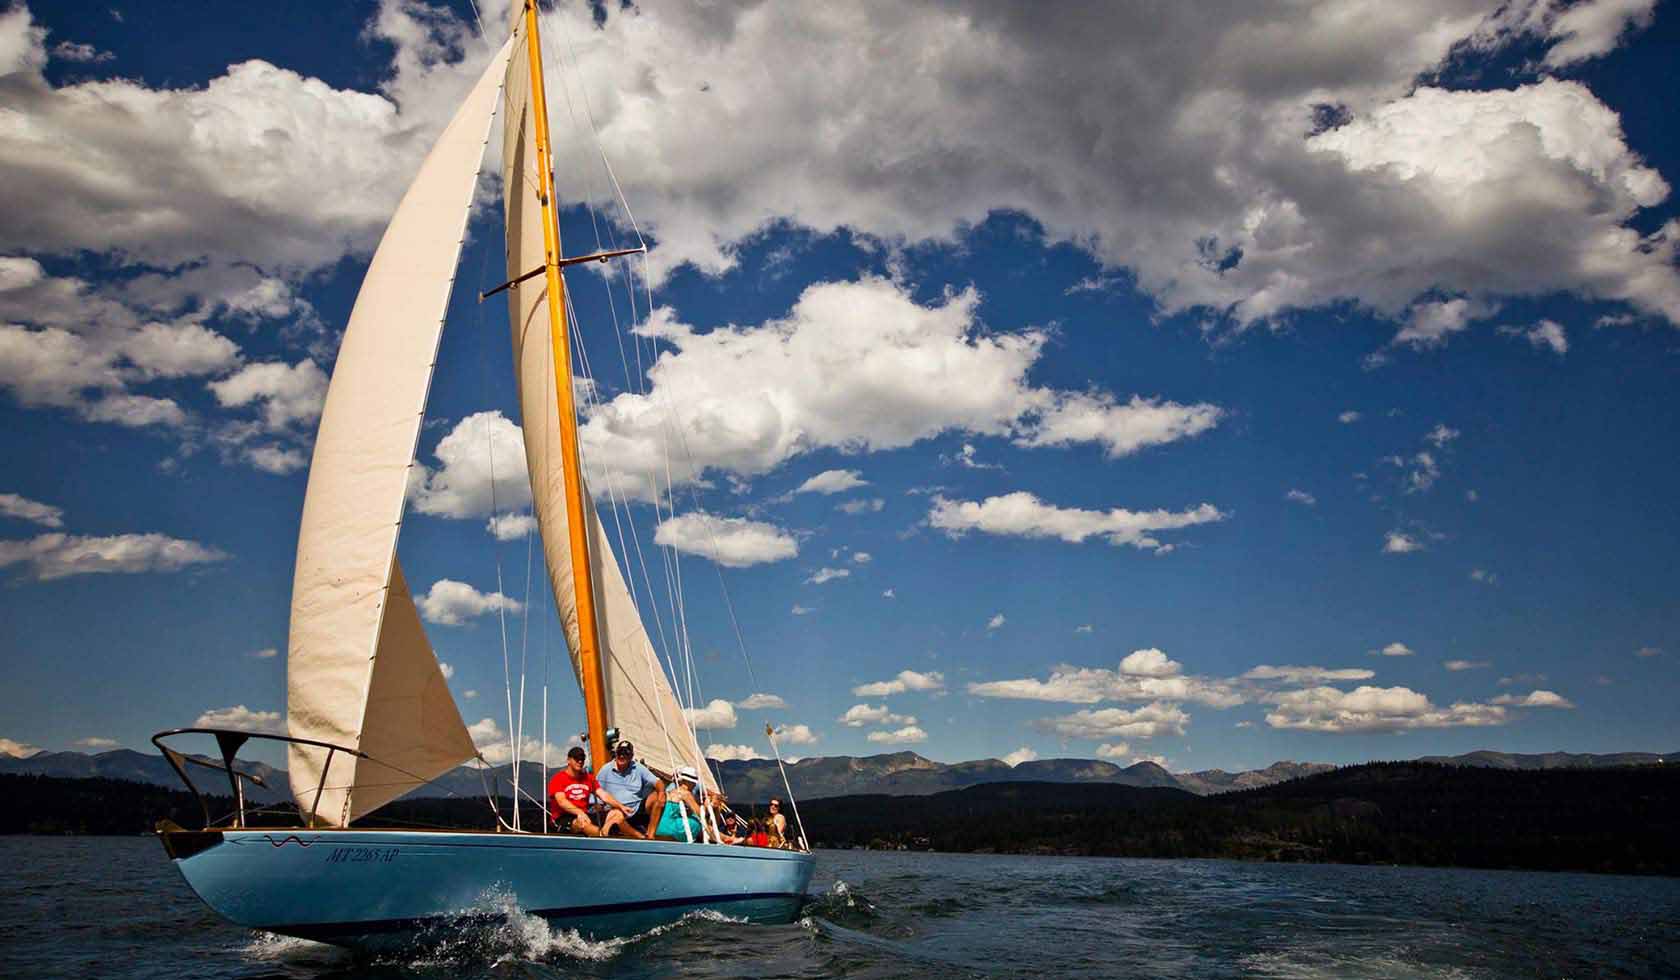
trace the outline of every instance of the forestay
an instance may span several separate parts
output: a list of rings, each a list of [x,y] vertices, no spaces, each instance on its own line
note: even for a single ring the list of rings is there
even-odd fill
[[[636,743],[640,759],[668,774],[683,764],[703,768],[703,757],[643,624],[612,547],[593,506],[586,506],[588,546],[597,603],[605,700],[609,722]],[[555,396],[554,358],[544,289],[539,279],[508,290],[513,350],[533,499],[546,563],[574,667],[581,679],[578,609],[568,537],[569,528]],[[503,164],[507,244],[507,269],[510,280],[545,264],[541,203],[537,194],[534,110],[531,103],[530,71],[523,26],[516,17],[516,46],[508,65],[504,87]],[[570,376],[558,382],[572,384]]]
[[[404,501],[434,362],[473,194],[512,40],[494,58],[429,154],[375,251],[346,329],[317,434],[301,523],[293,593],[288,658],[288,733],[358,749],[378,762],[334,753],[317,806],[316,796],[327,751],[293,744],[288,761],[292,791],[299,806],[327,825],[342,826],[477,755],[442,675],[395,557]]]

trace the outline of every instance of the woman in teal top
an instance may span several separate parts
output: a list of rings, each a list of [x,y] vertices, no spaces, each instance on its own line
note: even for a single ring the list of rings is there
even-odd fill
[[[664,806],[654,835],[660,839],[699,843],[705,840],[699,805],[693,794],[693,789],[698,786],[698,775],[693,768],[684,766],[678,771],[676,783],[669,788]]]

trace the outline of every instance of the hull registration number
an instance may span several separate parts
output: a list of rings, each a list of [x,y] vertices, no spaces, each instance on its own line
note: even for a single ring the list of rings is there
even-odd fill
[[[394,847],[383,848],[351,846],[349,847],[334,847],[327,857],[327,863],[390,863],[396,858],[399,849]]]

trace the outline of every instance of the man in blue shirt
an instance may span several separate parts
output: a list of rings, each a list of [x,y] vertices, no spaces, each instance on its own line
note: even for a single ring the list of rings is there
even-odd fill
[[[656,826],[666,799],[661,781],[645,766],[635,760],[634,746],[628,741],[622,741],[616,747],[612,764],[606,766],[596,775],[601,787],[615,799],[622,802],[624,813],[614,809],[606,816],[601,835],[608,836],[617,828],[626,836],[645,840]]]

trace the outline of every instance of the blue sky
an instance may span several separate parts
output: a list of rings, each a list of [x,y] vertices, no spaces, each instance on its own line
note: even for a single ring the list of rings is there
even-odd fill
[[[911,749],[945,762],[984,757],[1164,758],[1173,769],[1252,768],[1280,759],[1349,762],[1471,750],[1670,751],[1680,744],[1680,509],[1674,506],[1680,436],[1675,97],[1680,18],[1671,5],[1441,2],[1361,16],[1350,4],[1072,9],[1032,20],[985,4],[825,10],[807,5],[554,11],[546,19],[568,252],[595,247],[587,200],[623,240],[588,118],[648,238],[660,370],[621,370],[613,317],[630,327],[629,300],[589,271],[571,277],[602,404],[584,425],[589,464],[645,488],[665,396],[678,406],[677,521],[630,506],[651,562],[656,539],[681,557],[690,627],[719,756],[767,752],[762,723],[795,726],[795,756]],[[313,9],[15,6],[0,14],[0,409],[1,745],[9,750],[142,746],[150,732],[208,717],[281,724],[292,556],[319,401],[367,258],[419,159],[489,55],[468,7],[392,3]],[[470,295],[502,279],[498,207],[487,180],[444,338],[400,554],[465,717],[480,735],[505,730],[500,604],[516,657],[527,628],[526,540],[489,534],[487,433],[517,443],[504,307]],[[583,723],[541,599],[527,610],[531,672],[551,657],[555,744]],[[500,509],[521,512],[506,453],[494,467]],[[750,676],[719,596],[715,557],[744,633]]]

